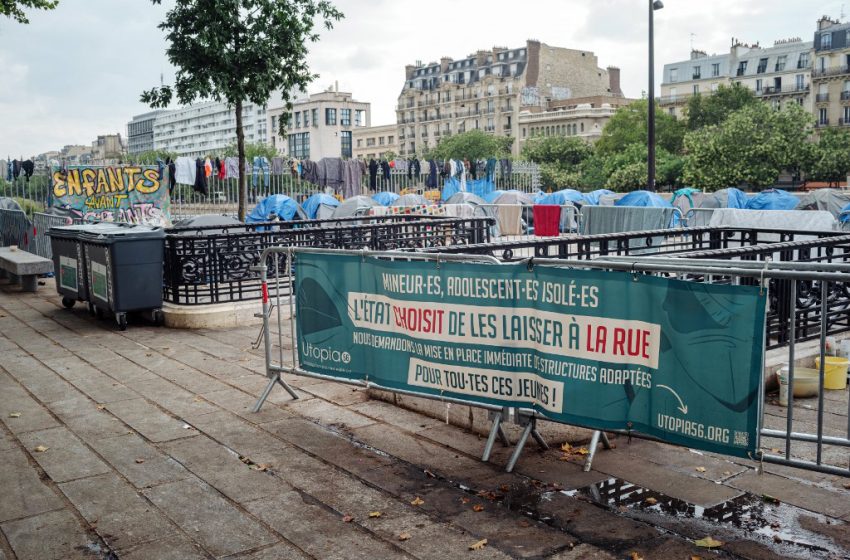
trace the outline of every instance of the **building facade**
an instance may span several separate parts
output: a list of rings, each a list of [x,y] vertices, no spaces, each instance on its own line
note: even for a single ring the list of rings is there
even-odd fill
[[[593,143],[599,138],[605,125],[618,108],[629,104],[635,100],[623,97],[597,96],[591,97],[549,102],[545,108],[533,107],[522,110],[519,115],[519,124],[520,132],[518,141],[520,153],[527,139],[534,137],[560,136],[577,137]]]
[[[397,139],[397,125],[393,124],[370,127],[362,127],[355,130],[353,136],[354,147],[353,150],[353,157],[363,159],[381,158],[390,151],[395,154],[399,154],[399,147]]]
[[[815,111],[816,123],[819,128],[831,126],[850,126],[850,24],[837,21],[824,16],[818,22],[813,44],[815,66],[812,73],[812,81],[815,92]]]
[[[180,156],[197,157],[221,155],[226,149],[236,143],[236,119],[235,110],[225,102],[205,102],[166,112],[156,116],[153,125],[153,149],[172,152]],[[242,119],[245,143],[264,143],[268,141],[267,129],[266,108],[247,102],[243,104]]]
[[[170,112],[166,110],[157,110],[133,117],[131,121],[127,124],[127,150],[129,154],[137,154],[154,150],[154,124],[158,116],[166,114]]]
[[[354,136],[356,131],[371,126],[371,103],[353,100],[352,94],[338,91],[338,87],[333,87],[326,91],[298,99],[292,105],[292,109],[288,110],[284,107],[270,108],[267,115],[267,125],[269,132],[271,145],[284,157],[318,160],[324,157],[336,157],[351,158],[354,154]],[[285,128],[285,135],[280,134],[280,119],[285,113],[289,113],[289,121]]]
[[[443,58],[438,62],[410,65],[405,67],[405,82],[397,105],[397,135],[400,156],[410,156],[435,147],[442,137],[475,129],[502,136],[520,137],[520,112],[545,107],[548,102],[595,96],[622,97],[619,80],[619,69],[610,67],[606,70],[598,67],[597,57],[591,52],[550,46],[530,39],[523,47],[511,49],[500,47],[479,51],[462,59]],[[520,142],[514,142],[514,155],[519,155]]]
[[[119,162],[126,153],[127,148],[120,134],[114,134],[112,135],[99,135],[96,140],[92,142],[91,153],[91,158],[94,163],[99,164],[113,164]]]
[[[672,115],[682,118],[689,99],[695,95],[710,95],[721,85],[739,84],[753,91],[757,97],[777,108],[788,103],[798,103],[811,113],[813,106],[812,83],[812,42],[805,42],[798,38],[775,41],[773,47],[763,48],[758,45],[748,45],[734,39],[729,53],[708,56],[704,51],[692,50],[690,59],[664,65],[659,104]]]

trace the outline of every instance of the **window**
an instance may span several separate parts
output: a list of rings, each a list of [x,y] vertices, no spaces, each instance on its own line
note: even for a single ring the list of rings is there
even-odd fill
[[[677,88],[671,88],[670,91],[670,96],[672,100],[676,100],[677,96]]]
[[[310,123],[310,112],[305,110],[303,113],[304,127],[309,127]]]
[[[672,84],[678,81],[678,68],[671,68],[669,72],[670,72],[669,80]]]
[[[818,118],[818,122],[820,125],[824,125],[828,124],[827,108],[820,108],[819,111]]]
[[[762,90],[762,79],[757,79],[755,83],[755,91],[757,92],[761,92]]]
[[[291,134],[288,136],[289,152],[289,156],[299,159],[308,159],[310,156],[310,132],[302,133]]]
[[[737,72],[737,76],[742,76],[745,74],[747,66],[748,61],[740,61],[738,67]]]
[[[821,49],[830,49],[832,45],[832,41],[831,40],[832,36],[831,32],[821,33]]]
[[[787,59],[787,55],[782,55],[777,57],[777,60],[775,66],[775,71],[779,72],[785,70],[786,63]]]
[[[384,144],[385,146],[385,137],[381,136],[383,137],[379,137],[379,145],[383,146]]]
[[[829,68],[829,63],[828,58],[824,57],[819,57],[818,60],[818,67],[819,71],[824,72]]]
[[[313,127],[318,127],[319,125],[319,111],[317,108],[313,108],[315,109],[312,109],[312,123]]]
[[[768,58],[761,58],[759,61],[757,69],[757,74],[760,74],[765,73],[768,63]]]
[[[336,109],[330,108],[326,108],[325,113],[325,122],[327,126],[334,126],[337,124],[337,120]]]
[[[782,81],[781,77],[775,77],[773,87],[775,92],[781,92],[782,90]]]
[[[842,124],[847,125],[850,121],[850,106],[845,106],[843,109],[843,115]]]
[[[295,123],[294,127],[296,128],[300,128],[301,126],[301,112],[296,112],[294,113],[295,117]]]
[[[340,109],[340,125],[346,127],[351,127],[351,109]]]
[[[376,142],[375,143],[375,138],[367,138],[367,144],[366,142],[367,147],[371,147],[375,146]]]
[[[352,158],[352,131],[341,131],[341,156],[344,158]]]
[[[701,66],[694,66],[693,69],[693,79],[696,80],[701,79]]]
[[[799,74],[795,76],[795,81],[796,91],[800,91],[805,89],[805,77],[803,74]]]
[[[712,77],[719,77],[720,73],[720,64],[718,63],[713,63],[712,66]]]
[[[850,92],[850,80],[845,80],[843,90],[845,92]]]
[[[393,144],[394,142],[394,136],[388,136],[387,142],[389,143],[387,144]]]
[[[362,148],[362,139],[357,139],[357,146],[358,148]]]
[[[698,84],[694,84],[693,87],[693,93],[694,95],[698,95],[700,93],[700,89]]]
[[[806,68],[810,65],[809,52],[805,52],[800,54],[798,61],[797,68],[799,69]]]

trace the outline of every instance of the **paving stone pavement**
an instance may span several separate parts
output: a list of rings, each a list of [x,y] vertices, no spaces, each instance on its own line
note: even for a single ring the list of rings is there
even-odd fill
[[[556,449],[543,453],[529,446],[512,475],[502,470],[511,449],[496,447],[490,463],[481,463],[482,437],[370,397],[366,392],[344,385],[303,378],[291,380],[302,398],[294,402],[284,391],[275,391],[260,413],[249,411],[264,384],[262,351],[250,348],[258,329],[176,331],[135,322],[123,333],[81,309],[64,310],[50,284],[31,295],[3,285],[0,291],[0,559],[181,559],[237,558],[249,560],[387,558],[429,559],[488,558],[610,559],[615,558],[849,558],[850,480],[769,465],[758,475],[752,463],[643,441],[616,439],[616,449],[598,453],[592,472],[582,472],[582,455],[566,456]],[[784,542],[775,542],[769,530],[757,531],[745,521],[719,523],[693,515],[744,501],[768,517],[760,496],[772,495],[782,502]],[[692,542],[709,534],[726,543],[709,554]],[[644,506],[648,496],[674,508],[686,506],[675,514]],[[594,497],[594,492],[617,497],[609,503]],[[487,540],[482,549],[471,552],[470,545]]]

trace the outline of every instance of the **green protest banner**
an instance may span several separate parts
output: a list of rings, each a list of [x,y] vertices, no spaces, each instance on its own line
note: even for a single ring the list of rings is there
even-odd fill
[[[758,287],[707,284],[617,272],[576,270],[520,264],[497,265],[454,262],[399,262],[353,255],[299,252],[296,266],[297,334],[300,365],[305,370],[345,379],[367,379],[388,388],[459,398],[469,402],[532,409],[547,419],[599,429],[633,430],[684,446],[743,457],[757,449],[766,296]]]

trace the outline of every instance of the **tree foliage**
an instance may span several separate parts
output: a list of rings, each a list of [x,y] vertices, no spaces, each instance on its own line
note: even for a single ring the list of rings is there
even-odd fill
[[[0,14],[23,24],[28,24],[29,20],[24,9],[32,9],[51,10],[55,9],[58,4],[58,0],[0,0]]]
[[[565,188],[575,188],[581,185],[581,165],[594,154],[593,145],[581,139],[573,137],[555,136],[539,136],[530,138],[524,145],[522,151],[523,159],[540,164],[541,178],[545,190],[559,190]]]
[[[140,165],[151,165],[156,164],[157,160],[164,161],[169,158],[173,160],[177,157],[176,153],[163,150],[153,150],[132,154],[125,155],[125,161]]]
[[[751,90],[736,83],[730,87],[721,85],[717,90],[709,95],[695,95],[689,99],[685,112],[687,117],[687,126],[689,130],[695,130],[709,126],[720,124],[733,113],[743,108],[760,102]]]
[[[488,134],[480,130],[472,130],[441,139],[437,146],[428,152],[428,157],[439,159],[464,159],[475,160],[506,157],[510,152],[513,141],[513,137],[499,137]]]
[[[270,160],[271,158],[279,156],[274,147],[271,146],[262,142],[250,142],[245,144],[244,150],[245,156],[248,161],[252,161],[255,157],[264,157]],[[224,151],[222,155],[226,157],[233,156],[238,157],[238,147],[235,143],[228,146]]]
[[[788,104],[781,110],[775,110],[763,102],[746,106],[732,113],[721,123],[690,132],[685,139],[686,159],[683,174],[686,184],[706,190],[715,190],[731,186],[748,185],[754,187],[765,187],[773,185],[783,170],[797,171],[804,166],[808,157],[807,139],[812,131],[812,116],[796,104]]]
[[[266,105],[275,92],[280,92],[286,108],[291,110],[293,93],[304,91],[315,77],[305,63],[309,44],[320,40],[315,28],[317,19],[328,29],[344,15],[327,0],[177,0],[158,27],[165,32],[169,46],[166,51],[169,61],[177,69],[174,85],[150,89],[142,94],[142,101],[155,108],[168,107],[174,98],[185,105],[200,99],[224,100],[235,109],[237,143],[240,162],[240,177],[238,215],[243,221],[246,213],[247,184],[244,166],[245,152],[242,118],[243,102],[248,101],[261,106]],[[287,110],[281,122],[281,135],[285,131]],[[163,0],[150,0],[156,5]]]
[[[833,183],[844,181],[850,173],[850,131],[832,128],[828,128],[821,133],[818,142],[811,144],[807,160],[803,166],[807,180],[822,181]]]
[[[617,154],[633,144],[647,145],[648,131],[648,101],[644,99],[636,101],[618,109],[605,126],[599,139],[596,144],[597,151],[603,155]],[[664,112],[657,107],[655,112],[656,130],[656,144],[658,148],[662,148],[671,153],[681,153],[685,131],[685,125],[672,116]]]

